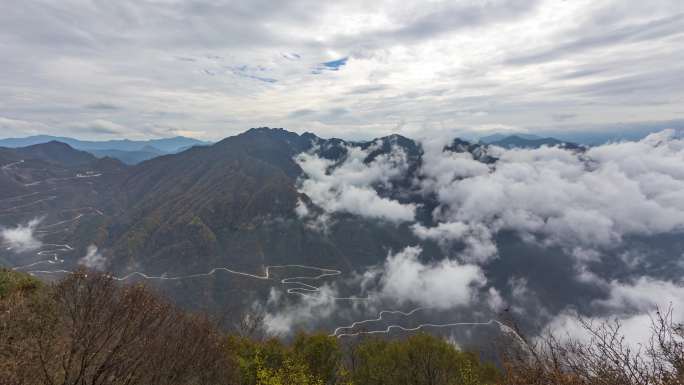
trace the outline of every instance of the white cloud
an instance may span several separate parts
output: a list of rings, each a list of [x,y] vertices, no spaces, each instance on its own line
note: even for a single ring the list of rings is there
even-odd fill
[[[610,296],[608,299],[596,301],[598,305],[613,309],[632,309],[643,312],[652,311],[657,306],[662,308],[666,308],[671,304],[679,304],[684,303],[684,285],[669,281],[662,281],[647,277],[642,277],[632,283],[626,284],[613,281],[611,284]],[[684,315],[684,309],[679,309],[680,314]]]
[[[72,127],[75,131],[80,132],[90,132],[98,134],[107,135],[121,136],[130,133],[126,128],[120,125],[110,121],[103,119],[96,119],[91,121],[87,122],[73,124]]]
[[[490,287],[487,292],[487,296],[486,298],[488,307],[497,313],[505,309],[506,303],[502,297],[500,292],[494,287]]]
[[[416,223],[412,228],[415,235],[419,238],[424,240],[429,239],[437,241],[441,246],[448,247],[454,240],[458,240],[464,243],[465,247],[464,251],[458,255],[462,259],[471,262],[484,262],[496,255],[498,251],[493,239],[493,235],[489,228],[483,225],[473,224],[467,224],[463,222],[443,222],[434,227],[426,227]]]
[[[340,165],[334,165],[333,161],[321,158],[312,153],[304,153],[297,156],[296,160],[302,169],[305,177],[300,184],[300,192],[305,194],[317,205],[329,213],[341,211],[397,223],[413,220],[415,215],[415,204],[403,204],[395,200],[381,197],[374,189],[374,185],[387,185],[394,178],[406,171],[406,156],[402,149],[396,148],[391,153],[378,156],[371,162],[367,164],[363,162],[372,149],[365,150],[355,147],[347,147],[348,155]]]
[[[309,216],[310,212],[308,208],[304,202],[300,200],[298,200],[295,208],[295,212],[299,218],[303,219]]]
[[[489,153],[500,160],[490,166],[474,159],[470,153],[443,151],[445,140],[423,141],[424,152],[419,173],[421,177],[419,184],[424,198],[435,196],[439,204],[433,213],[434,225],[412,224],[413,232],[418,238],[435,240],[447,249],[454,242],[461,242],[466,248],[457,256],[463,261],[483,263],[498,254],[494,238],[497,233],[505,230],[517,232],[524,240],[561,246],[584,262],[592,254],[595,261],[602,254],[597,251],[610,249],[620,245],[626,236],[637,235],[643,236],[684,231],[684,158],[684,142],[675,130],[666,130],[636,142],[622,142],[593,147],[585,151],[574,151],[556,147],[544,147],[537,149],[490,149]],[[379,187],[392,188],[391,181],[408,178],[409,165],[405,153],[398,147],[366,164],[364,160],[372,150],[373,146],[365,150],[349,146],[347,157],[338,164],[310,153],[301,154],[296,158],[305,173],[299,189],[328,214],[340,211],[395,222],[414,222],[417,203],[403,204],[378,194]],[[302,214],[304,207],[301,203],[296,209]]]
[[[674,36],[682,31],[680,0],[639,1],[635,0],[577,1],[534,0],[384,1],[317,2],[298,0],[280,4],[238,1],[161,2],[122,0],[112,4],[71,0],[48,5],[40,2],[23,2],[0,15],[0,34],[9,37],[3,47],[5,63],[0,81],[4,115],[18,119],[43,122],[52,134],[73,134],[72,123],[102,119],[138,132],[140,138],[161,134],[143,129],[155,123],[172,129],[218,139],[251,126],[274,125],[301,131],[314,130],[325,136],[366,137],[391,133],[399,126],[405,135],[447,129],[474,130],[561,126],[676,119],[680,117],[682,44]],[[340,70],[315,71],[323,62],[349,57]],[[117,105],[118,109],[97,110],[79,107],[101,100]],[[84,135],[107,138],[107,128]],[[339,109],[354,112],[346,114],[327,113]],[[314,112],[302,115],[291,113],[304,109]],[[571,117],[562,123],[555,120],[557,116]],[[100,54],[92,56],[92,50],[104,47]],[[72,23],[65,24],[62,15],[68,15]],[[627,104],[631,114],[623,113]]]
[[[441,186],[447,186],[456,180],[475,176],[488,174],[490,170],[488,165],[474,159],[470,152],[443,152],[444,147],[453,139],[450,135],[441,137],[425,139],[421,142],[424,152],[421,172],[424,178],[422,181],[422,186],[426,192],[437,192]]]
[[[271,312],[266,312],[264,316],[264,324],[266,332],[271,335],[288,335],[298,328],[304,328],[313,322],[328,318],[336,308],[336,303],[337,291],[332,287],[328,285],[322,285],[316,293],[302,297],[300,301],[282,306],[283,297],[283,293],[277,289],[271,289],[267,305],[278,309]]]
[[[42,243],[35,235],[35,230],[42,220],[42,218],[35,218],[24,225],[20,224],[15,227],[9,228],[0,228],[0,237],[8,248],[16,252],[25,252],[35,250],[41,247]]]
[[[381,280],[376,294],[381,298],[392,299],[400,304],[411,303],[442,310],[469,304],[480,287],[486,284],[486,280],[482,271],[477,265],[462,264],[457,261],[447,259],[433,263],[423,263],[417,259],[423,250],[418,247],[408,247],[394,255],[389,255],[383,267]]]
[[[100,253],[96,245],[90,245],[87,249],[86,255],[79,259],[78,263],[88,268],[102,271],[105,269],[107,261],[105,257]]]
[[[427,229],[421,226],[414,226],[415,233],[422,238],[430,238],[444,242],[450,239],[478,244],[492,255],[490,245],[491,235],[501,230],[514,230],[529,239],[538,238],[542,241],[574,249],[578,247],[590,248],[610,248],[617,245],[628,235],[651,235],[684,230],[684,167],[684,141],[677,138],[674,131],[665,131],[640,141],[609,144],[592,148],[583,153],[555,148],[501,150],[496,154],[500,159],[491,171],[474,173],[456,178],[431,178],[429,187],[436,192],[441,206],[434,216],[440,223],[435,227]],[[424,168],[429,176],[433,174],[431,161],[427,158]],[[486,260],[487,252],[476,255],[475,259]]]
[[[609,283],[608,298],[596,300],[593,303],[597,315],[585,317],[585,321],[597,326],[605,322],[619,321],[627,343],[633,346],[646,346],[651,335],[652,317],[656,310],[665,311],[671,308],[673,321],[679,323],[684,322],[684,308],[680,305],[684,303],[684,286],[681,282],[663,281],[647,277],[643,277],[631,282],[623,283],[615,281]],[[567,310],[558,315],[547,325],[546,329],[560,336],[567,336],[583,340],[589,340],[591,336],[581,323],[576,312],[572,310]]]
[[[20,136],[35,135],[43,133],[50,129],[47,125],[37,122],[32,122],[0,116],[0,130],[3,134],[3,136]]]

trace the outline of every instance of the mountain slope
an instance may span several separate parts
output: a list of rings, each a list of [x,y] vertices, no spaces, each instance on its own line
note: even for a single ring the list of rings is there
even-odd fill
[[[99,158],[108,157],[115,158],[127,164],[132,165],[137,164],[142,162],[165,154],[165,153],[150,146],[146,146],[141,150],[126,151],[120,150],[90,150],[89,152]]]
[[[3,198],[21,195],[26,193],[27,191],[23,184],[10,172],[10,169],[17,165],[21,160],[12,149],[0,148],[0,199]]]
[[[39,135],[22,138],[14,138],[0,139],[0,147],[23,147],[55,141],[57,141],[68,144],[74,148],[87,151],[94,150],[144,151],[146,146],[152,147],[166,153],[175,152],[197,145],[206,145],[210,143],[190,138],[178,136],[178,137],[147,140],[142,141],[128,140],[87,141],[66,137],[60,137],[44,135]]]
[[[258,129],[227,139],[209,147],[193,148],[178,154],[156,158],[134,167],[120,187],[128,205],[126,218],[119,218],[125,228],[114,243],[117,255],[123,255],[152,266],[161,266],[163,262],[154,260],[164,257],[163,266],[187,269],[185,258],[199,255],[209,258],[218,255],[237,258],[242,251],[250,259],[263,257],[260,247],[268,247],[272,243],[255,244],[254,233],[268,231],[276,218],[292,218],[298,195],[294,183],[301,170],[292,159],[296,153],[306,148],[308,142],[297,135],[283,131]],[[237,264],[257,265],[263,261],[253,262],[242,260]],[[209,262],[195,259],[194,263],[201,267]]]
[[[84,151],[79,151],[64,143],[55,141],[23,147],[15,149],[14,152],[18,156],[24,159],[28,159],[41,160],[67,167],[83,165],[90,163],[96,160],[95,156]]]
[[[299,200],[308,201],[296,188],[301,169],[294,159],[297,154],[310,149],[341,157],[347,142],[336,139],[327,141],[310,134],[298,135],[281,129],[257,128],[206,147],[196,147],[181,153],[153,159],[131,168],[125,181],[120,184],[120,196],[124,214],[115,217],[107,229],[111,240],[107,246],[115,257],[111,264],[123,272],[142,266],[148,271],[159,273],[170,272],[176,274],[207,271],[215,266],[228,266],[246,271],[259,271],[264,265],[297,263],[350,269],[354,266],[373,264],[382,259],[389,248],[400,248],[415,239],[409,228],[373,221],[350,215],[339,215],[326,233],[299,218],[294,211]],[[417,163],[420,153],[419,145],[407,138],[388,137],[378,141],[393,142],[410,149]],[[374,157],[390,148],[381,144],[368,158]],[[350,145],[368,146],[368,142]]]
[[[423,155],[422,145],[406,137],[394,135],[367,142],[349,142],[338,139],[323,139],[309,133],[300,135],[280,129],[257,128],[208,146],[194,147],[180,153],[160,156],[133,166],[127,166],[110,158],[97,159],[88,154],[84,155],[63,144],[39,145],[60,148],[65,152],[30,149],[8,149],[12,154],[29,152],[47,161],[31,160],[28,168],[13,170],[12,175],[20,175],[24,184],[47,181],[31,189],[43,189],[46,198],[55,198],[31,207],[31,212],[22,212],[20,223],[47,214],[46,224],[74,219],[74,210],[85,215],[73,223],[70,232],[58,233],[49,243],[69,244],[74,250],[64,253],[68,268],[78,262],[90,245],[95,244],[106,262],[105,269],[121,277],[137,270],[152,275],[178,276],[208,272],[219,267],[262,275],[266,265],[301,264],[350,271],[382,262],[389,251],[417,244],[430,248],[430,242],[420,242],[408,224],[398,224],[343,212],[332,214],[326,223],[297,216],[296,207],[302,201],[312,213],[323,213],[299,188],[302,171],[295,158],[302,152],[311,152],[331,161],[334,167],[345,161],[351,149],[362,150],[367,165],[400,149],[405,155],[407,170],[405,175],[376,188],[381,197],[408,203],[421,197],[414,190]],[[195,307],[197,289],[203,293],[202,304],[214,308],[246,301],[263,287],[258,281],[233,279],[224,274],[205,281],[194,289],[195,296],[188,294],[190,282],[166,287],[177,302]],[[450,151],[470,151],[476,158],[487,154],[482,146],[457,141]],[[99,177],[90,179],[73,179],[78,172],[97,171]],[[420,208],[422,216],[429,217],[434,204],[428,202]],[[441,251],[433,245],[429,255],[439,258]],[[46,160],[66,162],[77,166],[59,166]],[[43,173],[35,177],[28,173]]]
[[[113,185],[117,185],[117,179],[126,174],[126,166],[118,160],[110,158],[99,159],[87,152],[77,150],[64,143],[54,141],[46,143],[17,148],[6,148],[0,147],[0,199],[5,199],[31,193],[32,197],[55,189],[55,183],[62,179],[66,180],[77,178],[81,175],[89,177],[100,176],[98,187],[103,188],[103,195],[97,199],[102,199],[102,205],[107,207],[107,193],[114,191]],[[68,198],[72,203],[77,201],[83,197],[75,193]],[[60,202],[54,200],[55,208],[60,208]],[[72,186],[65,186],[65,190],[69,190]]]
[[[86,151],[100,158],[106,157],[110,157],[118,159],[127,164],[135,164],[166,154],[180,152],[196,146],[204,146],[210,143],[190,138],[180,137],[157,139],[142,141],[135,141],[126,139],[122,140],[94,141],[84,141],[72,138],[40,135],[23,138],[16,138],[0,139],[0,147],[18,148],[53,142],[58,142],[67,144],[75,149]]]

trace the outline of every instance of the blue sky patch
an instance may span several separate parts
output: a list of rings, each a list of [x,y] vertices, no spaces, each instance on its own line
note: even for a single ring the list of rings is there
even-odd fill
[[[320,74],[324,71],[337,71],[347,63],[349,57],[344,57],[339,59],[322,63],[321,63],[310,72],[313,74]]]
[[[348,57],[344,57],[344,58],[339,59],[322,63],[323,66],[327,69],[335,71],[339,70],[342,67],[347,63]]]

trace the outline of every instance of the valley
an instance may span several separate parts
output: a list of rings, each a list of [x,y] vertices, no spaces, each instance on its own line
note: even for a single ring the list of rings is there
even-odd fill
[[[351,142],[297,134],[280,129],[257,128],[206,147],[198,147],[131,166],[110,158],[100,159],[56,142],[16,149],[2,149],[2,177],[18,186],[0,197],[0,222],[3,227],[2,265],[53,281],[83,267],[106,272],[114,279],[125,283],[145,282],[159,289],[183,307],[224,315],[232,325],[247,312],[261,314],[266,332],[285,336],[297,329],[324,330],[336,338],[372,334],[410,334],[419,330],[446,335],[467,344],[513,332],[514,323],[533,335],[555,319],[550,315],[570,307],[586,314],[600,314],[593,304],[611,295],[603,284],[578,277],[591,271],[609,282],[649,268],[625,261],[621,248],[652,247],[653,255],[683,246],[676,235],[661,234],[657,241],[651,236],[629,235],[619,244],[603,250],[601,259],[580,262],[563,240],[545,237],[543,228],[535,231],[540,242],[513,228],[482,227],[485,223],[449,222],[443,196],[446,186],[460,186],[481,175],[493,174],[509,154],[550,151],[583,158],[588,150],[581,147],[542,147],[530,150],[502,149],[455,139],[440,146],[393,135],[368,142]],[[652,273],[664,280],[683,268],[663,254],[662,265],[670,268]],[[461,277],[449,283],[440,281],[442,276]],[[545,312],[531,317],[541,307]]]

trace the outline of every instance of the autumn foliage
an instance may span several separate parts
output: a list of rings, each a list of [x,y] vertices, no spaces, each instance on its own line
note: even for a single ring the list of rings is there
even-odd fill
[[[442,339],[425,334],[417,334],[403,339],[373,338],[347,338],[342,340],[322,334],[301,333],[286,342],[253,332],[258,328],[252,321],[240,332],[227,333],[206,316],[184,312],[145,286],[124,286],[103,274],[78,272],[51,286],[25,275],[5,270],[0,272],[0,385],[97,385],[217,384],[242,385],[521,385],[526,384],[553,385],[684,385],[684,340],[681,326],[673,322],[670,312],[657,313],[653,322],[653,337],[649,346],[635,350],[625,342],[618,323],[585,326],[592,337],[588,342],[562,341],[550,336],[535,344],[521,344],[514,341],[502,344],[497,364],[482,362],[477,354],[462,351]]]

